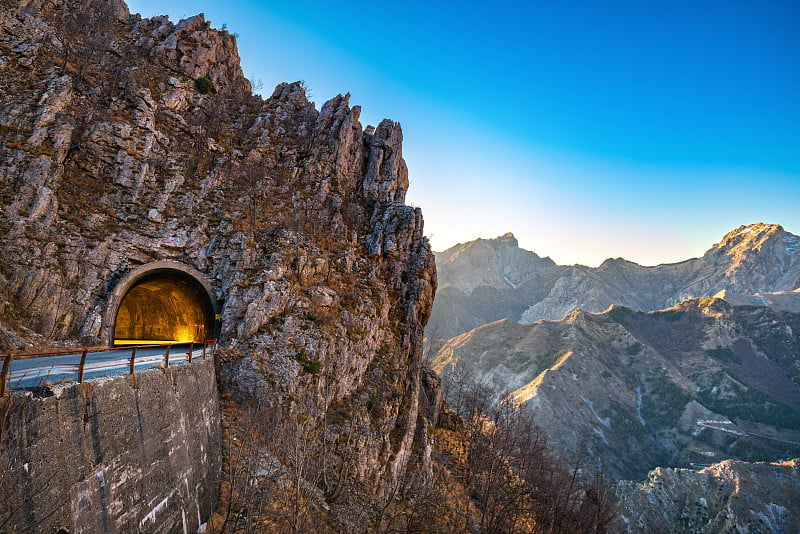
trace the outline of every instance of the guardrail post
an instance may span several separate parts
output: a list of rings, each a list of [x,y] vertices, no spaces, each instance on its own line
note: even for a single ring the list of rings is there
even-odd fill
[[[87,349],[84,349],[82,353],[78,371],[78,383],[83,383],[84,379],[85,362],[87,355]]]
[[[190,344],[188,355],[188,362],[191,363],[192,363],[192,358],[193,346],[194,342],[192,341]]]
[[[167,345],[166,351],[165,354],[165,368],[168,368],[169,366],[169,360],[171,345]]]
[[[137,346],[133,346],[132,351],[130,365],[130,374],[132,378],[133,387],[135,388],[136,386],[135,363],[135,358]]]
[[[216,375],[219,376],[221,364],[219,354],[217,350],[217,339],[212,339],[214,340],[210,340],[211,344],[211,356],[214,363],[213,363]]]
[[[208,342],[208,340],[204,340],[203,345],[202,357],[204,361],[206,358],[206,354]]]
[[[0,397],[5,396],[6,389],[6,385],[8,374],[13,356],[12,354],[9,354],[5,357],[2,369],[2,373],[0,377]]]

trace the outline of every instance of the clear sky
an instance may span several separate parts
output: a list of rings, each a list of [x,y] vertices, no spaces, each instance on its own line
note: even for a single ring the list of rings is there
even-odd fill
[[[800,233],[800,2],[793,0],[554,1],[445,2],[408,0],[403,2],[170,1],[130,0],[130,10],[148,16],[167,13],[173,21],[201,12],[215,25],[236,33],[244,72],[254,81],[261,80],[265,96],[281,81],[305,80],[318,107],[338,93],[352,92],[351,103],[361,105],[364,126],[386,117],[402,123],[411,183],[407,201],[423,208],[427,233],[436,251],[479,237],[494,237],[512,230],[522,246],[561,263],[599,264],[606,257],[622,257],[648,265],[697,257],[735,226],[762,221],[782,224],[789,232]]]

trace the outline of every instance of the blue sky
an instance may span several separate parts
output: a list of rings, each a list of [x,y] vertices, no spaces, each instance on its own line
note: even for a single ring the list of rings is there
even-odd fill
[[[800,2],[723,0],[654,2],[629,1],[431,2],[360,3],[247,1],[201,2],[136,0],[129,2],[130,10],[148,16],[167,13],[174,21],[203,11],[213,25],[237,33],[244,72],[253,80],[262,80],[266,96],[279,81],[305,80],[318,107],[338,93],[352,92],[351,103],[361,105],[364,126],[387,117],[402,123],[411,182],[408,201],[423,208],[427,234],[437,250],[478,237],[493,237],[512,230],[524,247],[563,263],[599,264],[606,257],[622,257],[648,265],[698,256],[732,227],[759,221],[781,223],[787,230],[800,234]]]

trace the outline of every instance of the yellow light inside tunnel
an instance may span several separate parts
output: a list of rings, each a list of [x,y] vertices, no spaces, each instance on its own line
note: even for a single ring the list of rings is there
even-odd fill
[[[175,343],[177,342],[174,340],[161,340],[139,339],[114,339],[114,345],[163,345]]]
[[[157,273],[136,284],[128,290],[119,307],[116,318],[114,334],[114,344],[154,344],[203,342],[209,333],[213,331],[214,317],[210,302],[204,291],[177,275]]]
[[[199,329],[197,325],[190,325],[192,326],[180,327],[176,327],[175,332],[175,341],[183,343],[195,341],[201,341],[197,337],[203,337],[197,335]]]

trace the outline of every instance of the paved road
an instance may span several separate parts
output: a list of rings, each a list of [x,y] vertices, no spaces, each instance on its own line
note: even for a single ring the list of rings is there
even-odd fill
[[[77,349],[77,353],[16,360],[11,361],[8,383],[9,388],[27,388],[54,384],[60,381],[77,381],[82,349]],[[84,379],[129,373],[132,348],[120,348],[106,351],[87,353],[84,371]],[[136,352],[135,371],[144,371],[163,364],[165,357],[165,347],[137,347]],[[182,364],[188,361],[189,344],[175,344],[170,349],[170,366]],[[202,358],[202,345],[194,344],[193,358]]]

